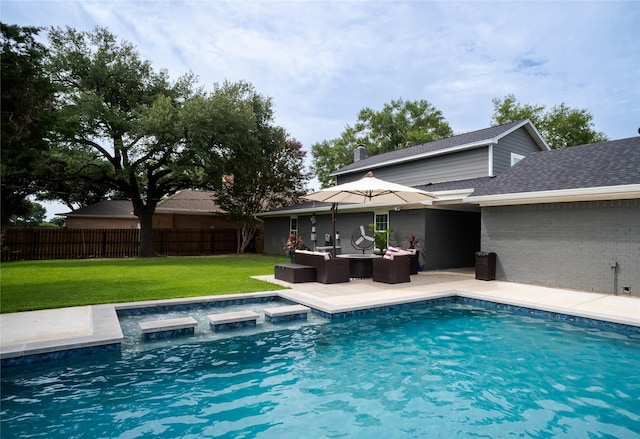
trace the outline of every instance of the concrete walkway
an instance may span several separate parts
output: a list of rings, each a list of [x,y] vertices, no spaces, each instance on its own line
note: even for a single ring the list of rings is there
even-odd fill
[[[235,297],[276,295],[330,314],[412,302],[455,295],[483,300],[640,327],[640,298],[633,296],[618,296],[505,282],[476,280],[473,270],[446,270],[425,272],[412,276],[410,283],[389,285],[368,280],[355,280],[348,283],[327,285],[313,282],[293,284],[275,280],[273,276],[257,276],[256,278],[291,288],[270,292],[119,304],[90,306],[6,314],[0,314],[0,358],[4,359],[80,348],[106,345],[120,342],[123,336],[116,313],[117,309],[226,300]]]

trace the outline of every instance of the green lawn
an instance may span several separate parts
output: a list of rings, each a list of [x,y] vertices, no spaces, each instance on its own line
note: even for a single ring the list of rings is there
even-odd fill
[[[3,263],[0,270],[0,313],[96,304],[189,297],[274,290],[283,288],[276,285],[251,279],[252,275],[273,274],[274,264],[289,261],[283,256],[243,255],[184,258],[175,257],[144,259],[26,261]]]

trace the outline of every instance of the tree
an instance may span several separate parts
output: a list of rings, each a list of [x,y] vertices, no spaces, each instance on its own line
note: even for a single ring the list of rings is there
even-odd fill
[[[70,28],[63,29],[55,28],[49,34],[51,45],[50,73],[53,79],[64,90],[59,96],[58,103],[63,118],[70,123],[62,134],[65,141],[63,145],[78,162],[70,168],[83,171],[76,181],[84,181],[85,186],[94,182],[124,194],[132,202],[135,215],[139,218],[141,233],[139,255],[144,257],[155,256],[152,219],[157,204],[163,196],[193,185],[186,168],[200,166],[196,152],[185,143],[184,104],[193,94],[194,76],[186,75],[174,83],[170,82],[166,71],[155,72],[148,61],[141,60],[135,48],[127,42],[120,42],[104,28],[97,28],[92,32],[80,32]]]
[[[494,98],[492,102],[494,106],[494,112],[491,125],[500,125],[525,119],[529,119],[540,132],[550,148],[556,149],[585,144],[603,142],[608,140],[606,134],[594,130],[593,116],[587,111],[583,109],[574,109],[567,107],[564,103],[554,106],[551,110],[547,111],[545,106],[525,104],[518,102],[512,93],[502,99]]]
[[[2,182],[1,189],[1,225],[9,224],[12,218],[29,216],[34,208],[28,197],[38,193],[43,183],[47,179],[43,176],[49,162],[49,149],[52,129],[56,123],[56,112],[53,104],[55,88],[49,79],[43,66],[48,50],[35,39],[41,29],[30,27],[20,27],[0,23],[2,36],[1,75],[1,140],[0,173]]]
[[[44,180],[41,185],[41,190],[37,197],[40,200],[61,201],[71,210],[89,206],[105,199],[122,198],[127,197],[113,188],[109,181],[101,178],[109,173],[109,164],[105,161],[94,151],[89,148],[78,145],[72,145],[61,143],[51,145],[48,165],[44,173]]]
[[[359,112],[357,121],[353,127],[347,126],[339,138],[331,140],[326,140],[312,145],[313,169],[323,187],[330,186],[333,182],[329,174],[353,162],[353,150],[360,144],[366,145],[371,156],[432,141],[451,136],[453,132],[441,113],[426,100],[406,101],[399,99],[386,104],[381,111],[375,111],[370,108],[364,108]]]
[[[15,226],[19,226],[36,227],[40,225],[45,221],[46,213],[46,209],[41,204],[28,200],[24,200],[27,205],[27,209],[22,213],[11,216],[9,223]]]
[[[260,223],[254,218],[257,213],[297,202],[304,193],[304,187],[309,177],[304,170],[304,153],[301,143],[289,137],[284,129],[273,124],[272,100],[259,95],[251,84],[244,82],[233,83],[226,82],[221,85],[216,85],[213,93],[204,102],[208,109],[200,114],[209,115],[218,115],[210,132],[216,132],[216,143],[223,146],[222,150],[223,164],[226,175],[217,188],[216,202],[226,211],[229,216],[237,220],[240,226],[238,244],[238,252],[242,253],[251,241]],[[214,156],[214,165],[218,160]],[[206,126],[202,123],[196,126]]]

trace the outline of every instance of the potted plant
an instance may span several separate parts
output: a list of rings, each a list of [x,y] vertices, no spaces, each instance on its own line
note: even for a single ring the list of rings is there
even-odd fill
[[[295,250],[299,248],[302,249],[304,248],[304,244],[301,238],[297,237],[295,233],[291,233],[287,240],[287,241],[283,248],[285,251],[285,256],[289,257],[292,264],[294,261]]]
[[[419,260],[419,253],[418,246],[421,240],[418,236],[412,234],[408,236],[405,242],[408,249],[415,250],[414,254],[410,255],[411,259],[410,272],[412,274],[416,274],[420,271]]]
[[[393,231],[389,228],[382,230],[375,230],[375,224],[370,224],[369,227],[373,231],[374,235],[374,240],[375,244],[374,253],[376,254],[380,254],[385,252],[388,245],[389,234]]]
[[[413,235],[409,235],[407,238],[406,244],[408,249],[416,249],[421,239],[412,234]]]

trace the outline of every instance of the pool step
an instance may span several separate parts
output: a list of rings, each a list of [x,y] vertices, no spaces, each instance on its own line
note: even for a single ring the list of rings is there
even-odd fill
[[[138,324],[145,339],[154,339],[167,338],[182,335],[193,335],[198,322],[193,317],[186,317],[184,318],[180,318],[151,321],[141,322]]]
[[[207,318],[211,327],[212,327],[216,333],[222,330],[250,326],[255,326],[256,322],[260,315],[253,311],[239,311],[237,312],[231,312],[208,315]]]
[[[265,321],[273,323],[284,322],[301,319],[306,320],[307,318],[307,314],[310,310],[310,308],[302,305],[292,305],[288,306],[285,306],[269,308],[264,309]]]

